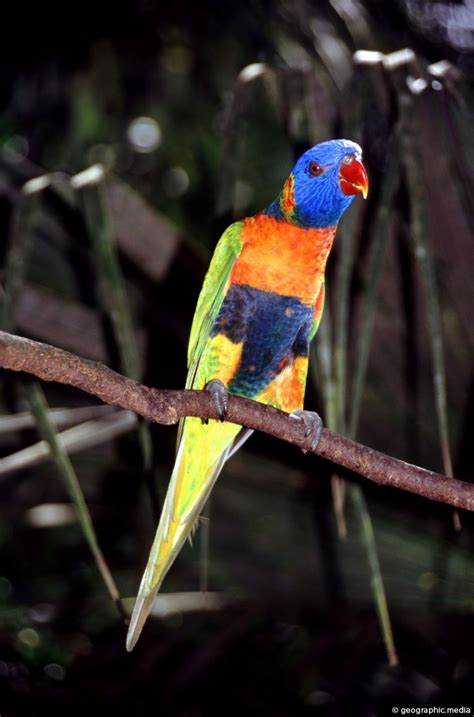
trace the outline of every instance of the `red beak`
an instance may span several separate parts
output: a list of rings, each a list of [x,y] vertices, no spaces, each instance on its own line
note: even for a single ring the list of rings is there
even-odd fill
[[[340,188],[343,194],[348,195],[354,195],[362,192],[364,199],[367,198],[369,186],[369,182],[367,172],[361,161],[352,156],[348,160],[348,161],[342,164],[339,173]]]

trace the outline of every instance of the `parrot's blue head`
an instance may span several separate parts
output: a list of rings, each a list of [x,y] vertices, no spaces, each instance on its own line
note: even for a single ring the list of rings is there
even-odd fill
[[[305,228],[324,228],[335,226],[356,195],[362,193],[365,199],[368,191],[368,176],[361,159],[362,151],[358,144],[348,140],[340,139],[321,143],[311,148],[298,159],[279,196],[265,211],[279,220],[288,220]]]

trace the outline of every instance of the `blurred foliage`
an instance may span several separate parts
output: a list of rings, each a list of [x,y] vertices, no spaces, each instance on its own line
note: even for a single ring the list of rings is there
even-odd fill
[[[79,8],[9,5],[2,20],[11,38],[1,44],[0,180],[1,272],[2,312],[15,316],[15,330],[120,368],[129,343],[134,373],[151,385],[174,388],[184,384],[187,333],[208,257],[222,229],[233,219],[259,211],[276,195],[294,157],[313,142],[342,135],[361,142],[372,185],[368,203],[355,203],[345,219],[327,270],[328,302],[306,406],[320,409],[329,426],[338,426],[374,448],[439,471],[447,470],[448,435],[455,476],[472,480],[474,300],[472,81],[474,51],[472,4],[405,0],[390,4],[369,0],[171,4],[143,0],[116,4],[83,2]],[[124,653],[125,629],[98,575],[63,488],[41,449],[16,456],[17,471],[0,469],[0,690],[2,715],[83,713],[92,702],[126,714],[208,715],[232,710],[252,714],[386,714],[396,705],[472,706],[474,574],[471,553],[474,532],[471,515],[462,515],[463,531],[455,533],[449,508],[364,483],[401,666],[389,670],[371,596],[371,575],[353,500],[344,508],[347,540],[339,540],[331,502],[331,467],[257,434],[227,466],[214,491],[208,572],[210,587],[234,598],[219,609],[152,619],[134,653]],[[173,459],[175,430],[151,425],[152,469],[144,465],[144,441],[132,420],[110,425],[110,414],[83,424],[72,461],[90,510],[102,552],[124,598],[135,595]],[[77,192],[77,174],[97,163],[104,165],[108,229],[117,246],[119,263],[99,264],[99,226]],[[167,578],[166,592],[197,590],[200,572],[198,551],[186,547]],[[23,411],[30,381],[4,372],[0,411],[6,415]],[[7,457],[38,441],[31,423],[13,429],[0,430],[0,454]],[[43,386],[50,406],[88,407],[91,399],[63,386]],[[406,46],[415,52],[388,63],[356,51],[392,53]],[[120,296],[104,301],[104,285],[111,276],[119,285]],[[18,271],[5,273],[13,251]]]

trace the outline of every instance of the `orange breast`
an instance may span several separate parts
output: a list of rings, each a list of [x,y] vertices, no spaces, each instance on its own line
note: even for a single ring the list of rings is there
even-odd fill
[[[242,233],[243,243],[242,251],[235,265],[230,278],[231,282],[246,284],[255,288],[288,296],[296,297],[309,306],[314,304],[323,280],[326,261],[333,242],[336,227],[321,229],[303,229],[284,221],[279,221],[267,215],[260,214],[246,220]]]

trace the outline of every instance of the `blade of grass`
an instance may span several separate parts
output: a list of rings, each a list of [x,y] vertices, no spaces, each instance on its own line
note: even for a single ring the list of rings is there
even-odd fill
[[[71,178],[71,185],[79,193],[87,227],[90,236],[98,270],[102,301],[112,325],[119,352],[121,372],[136,380],[140,380],[140,359],[133,332],[132,317],[115,245],[112,238],[112,232],[109,214],[107,209],[105,191],[105,171],[101,165],[95,165]]]
[[[356,338],[350,408],[349,428],[348,433],[349,437],[355,438],[359,419],[363,389],[367,367],[376,308],[376,301],[377,291],[381,274],[381,268],[389,235],[389,224],[392,205],[399,183],[399,162],[398,158],[399,150],[396,142],[392,140],[389,149],[381,195],[373,228],[371,245],[367,261],[368,266],[365,292],[361,304],[361,320],[358,334]]]
[[[345,221],[343,228],[336,282],[337,309],[336,316],[334,362],[334,371],[337,395],[337,430],[344,433],[346,429],[347,384],[347,367],[349,327],[350,286],[354,263],[355,247],[353,236],[356,216],[352,212],[352,226]],[[398,664],[398,660],[394,642],[385,589],[379,561],[375,536],[372,521],[362,489],[358,486],[350,485],[349,491],[356,516],[360,523],[371,577],[371,585],[388,661],[391,666]],[[351,111],[347,119],[346,135],[356,140],[360,139],[363,119],[362,113],[365,102],[370,100],[370,86],[365,83],[362,67],[356,72],[349,93],[349,104]],[[345,527],[344,510],[344,490],[342,480],[336,475],[333,485],[334,506],[338,525]],[[359,213],[362,205],[359,203]]]
[[[362,489],[357,484],[350,484],[349,489],[349,495],[357,516],[360,523],[362,540],[366,551],[371,577],[371,586],[374,597],[382,632],[389,666],[397,666],[399,661],[395,644],[384,584],[377,550],[373,524]]]
[[[356,202],[344,218],[338,230],[337,241],[338,250],[335,282],[337,302],[335,312],[334,353],[334,371],[337,400],[337,430],[344,433],[346,428],[347,376],[347,364],[349,332],[350,293],[356,246],[354,236],[362,206],[362,202]],[[345,120],[344,135],[359,142],[362,132],[363,112],[362,99],[366,93],[365,85],[362,84],[361,70],[359,67],[347,91],[350,110]]]
[[[437,421],[444,472],[448,476],[453,477],[453,469],[450,444],[447,408],[447,395],[442,322],[433,251],[429,235],[425,198],[425,185],[423,177],[422,161],[418,139],[419,131],[415,100],[405,89],[398,88],[398,103],[400,115],[399,128],[399,138],[409,191],[411,214],[411,235],[415,259],[419,266],[425,300],[426,312],[428,323]],[[461,529],[459,515],[456,510],[453,514],[453,522],[456,530]]]
[[[321,392],[324,411],[325,424],[331,430],[336,430],[337,422],[337,409],[336,386],[333,368],[333,359],[331,335],[331,311],[326,297],[326,304],[321,322],[318,328],[317,336],[311,347],[310,360],[310,369],[314,385]],[[334,513],[336,521],[338,536],[342,541],[347,537],[347,528],[343,509],[344,503],[344,484],[338,475],[332,474],[331,481]]]
[[[116,247],[112,237],[111,221],[107,205],[105,187],[105,171],[102,165],[94,165],[71,178],[71,185],[80,195],[87,227],[91,239],[97,267],[103,303],[112,327],[119,354],[121,369],[124,374],[136,380],[141,380],[140,358],[134,334],[132,317],[124,281],[119,262]],[[138,432],[145,468],[150,469],[152,461],[152,444],[150,431],[147,424],[141,421],[138,425]]]
[[[40,385],[35,382],[28,390],[29,401],[32,413],[36,420],[38,429],[44,440],[48,443],[50,451],[58,471],[64,482],[70,498],[74,504],[83,534],[93,555],[99,572],[112,600],[124,614],[120,602],[120,596],[114,580],[100,548],[88,509],[74,469],[70,459],[55,429],[48,416],[49,408]]]
[[[350,287],[355,251],[353,230],[353,223],[350,227],[346,223],[341,228],[338,235],[339,251],[336,281],[336,290],[337,302],[335,314],[334,357],[334,378],[336,389],[336,419],[337,429],[344,434],[346,428],[346,420],[345,409],[347,398],[347,358],[349,319]]]
[[[348,489],[356,517],[360,522],[363,540],[371,576],[371,585],[389,665],[394,666],[398,664],[398,660],[388,608],[387,599],[378,556],[375,536],[372,521],[362,489],[358,486],[351,484]],[[346,533],[346,522],[344,516],[344,496],[345,490],[343,481],[337,476],[337,482],[336,490],[333,490],[335,514],[339,532],[343,539]],[[335,371],[337,376],[336,383],[340,380],[345,381],[346,356],[344,355]],[[339,398],[338,405],[340,406],[341,396],[345,395],[345,389],[339,389]],[[346,301],[349,301],[349,292],[344,292]],[[340,311],[340,318],[344,316],[344,312]],[[348,345],[344,340],[345,351]],[[345,334],[341,333],[340,338],[344,338]],[[339,351],[342,352],[342,345]],[[344,367],[344,374],[341,373]]]
[[[117,411],[99,419],[87,421],[56,434],[57,438],[63,449],[69,455],[83,451],[110,441],[131,430],[136,426],[137,418],[136,414],[128,411]],[[26,448],[6,456],[0,459],[0,477],[16,471],[39,464],[53,457],[49,443],[43,440]],[[56,428],[51,416],[52,411],[48,411],[47,419],[50,425]]]
[[[117,409],[115,407],[104,405],[97,406],[89,406],[78,408],[62,408],[50,409],[48,413],[49,419],[56,428],[60,429],[66,426],[74,426],[78,424],[115,413]],[[30,412],[22,412],[16,414],[0,416],[0,436],[33,427],[35,424]]]

